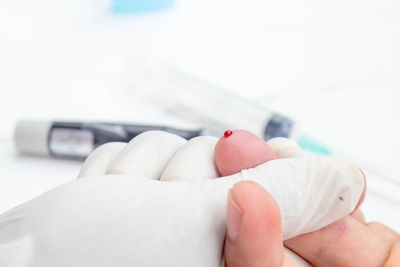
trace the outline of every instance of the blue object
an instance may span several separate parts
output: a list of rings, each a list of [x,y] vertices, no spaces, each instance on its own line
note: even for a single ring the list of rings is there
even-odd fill
[[[328,148],[308,136],[304,135],[303,135],[299,138],[298,142],[299,146],[303,149],[310,152],[318,154],[327,155],[332,155],[332,151]]]
[[[283,116],[276,114],[274,114],[268,122],[264,130],[264,140],[268,141],[270,139],[277,137],[282,137],[289,138],[293,125],[293,121]]]
[[[175,0],[112,0],[112,10],[116,13],[136,13],[154,11],[166,9],[170,7],[174,4]]]
[[[268,141],[270,139],[277,137],[282,137],[289,138],[292,132],[293,125],[293,121],[283,116],[275,114],[271,118],[267,124],[266,128],[264,130],[264,140]],[[331,150],[307,135],[302,135],[298,138],[297,142],[301,148],[309,152],[325,155],[331,155],[332,151]]]

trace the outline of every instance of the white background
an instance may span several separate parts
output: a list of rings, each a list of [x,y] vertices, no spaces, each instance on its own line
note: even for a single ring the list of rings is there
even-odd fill
[[[400,166],[398,152],[400,148],[400,49],[400,4],[397,0],[281,1],[250,0],[242,1],[180,0],[171,10],[141,15],[121,15],[111,14],[108,1],[96,1],[2,0],[0,4],[0,163],[0,213],[64,182],[72,180],[76,177],[81,163],[54,159],[34,158],[16,155],[12,143],[13,126],[18,118],[44,119],[90,119],[169,123],[180,122],[136,97],[136,90],[143,80],[145,71],[153,62],[162,61],[194,74],[235,93],[263,102],[273,109],[293,117],[311,134],[331,146],[366,160],[400,182]],[[399,208],[400,198],[395,194],[400,187],[387,183],[370,173],[370,188],[364,208],[368,219],[380,220],[399,230],[400,226]]]

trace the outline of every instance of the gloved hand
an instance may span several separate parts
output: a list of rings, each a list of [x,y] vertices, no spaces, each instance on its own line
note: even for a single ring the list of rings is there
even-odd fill
[[[304,155],[295,144],[285,139],[274,140],[268,143],[281,159],[271,161],[233,175],[215,179],[205,179],[219,177],[214,163],[213,152],[217,139],[210,137],[198,137],[187,142],[178,136],[162,132],[147,132],[132,140],[128,145],[121,143],[110,143],[100,147],[90,155],[82,168],[79,179],[56,188],[0,216],[0,266],[64,267],[97,266],[221,266],[223,261],[223,244],[226,232],[226,206],[228,190],[239,180],[252,180],[266,188],[276,201],[281,211],[283,237],[286,239],[321,228],[352,212],[356,206],[364,189],[364,178],[356,166],[327,157]]]

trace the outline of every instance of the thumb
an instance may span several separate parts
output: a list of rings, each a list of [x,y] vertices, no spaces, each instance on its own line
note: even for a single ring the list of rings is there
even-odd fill
[[[384,267],[394,267],[399,266],[400,262],[400,241],[396,242],[398,243],[395,243],[391,250],[391,251],[384,265]]]
[[[227,225],[228,231],[225,246],[225,258],[227,266],[232,267],[247,266],[295,266],[288,257],[284,256],[282,244],[282,238],[281,221],[279,209],[276,203],[266,190],[255,182],[247,181],[237,183],[230,191],[228,196],[227,219]]]

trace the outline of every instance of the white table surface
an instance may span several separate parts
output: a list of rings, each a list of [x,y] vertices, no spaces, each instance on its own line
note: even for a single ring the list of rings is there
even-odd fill
[[[331,146],[366,160],[400,181],[400,166],[398,152],[400,148],[400,63],[400,6],[397,0],[369,1],[336,1],[331,3],[292,1],[240,1],[179,1],[173,10],[144,16],[117,16],[109,14],[107,1],[63,1],[53,5],[46,1],[17,1],[5,0],[0,5],[0,111],[2,121],[0,132],[0,213],[63,183],[74,180],[82,163],[73,161],[20,156],[15,153],[12,143],[12,132],[16,120],[21,118],[44,119],[62,118],[69,119],[90,119],[169,123],[180,122],[135,98],[135,91],[143,76],[144,67],[154,61],[162,60],[189,71],[233,92],[264,102],[273,109],[292,116],[310,133]],[[400,197],[396,193],[400,187],[389,184],[372,173],[367,173],[369,177],[369,188],[364,207],[367,219],[381,221],[400,231]]]

